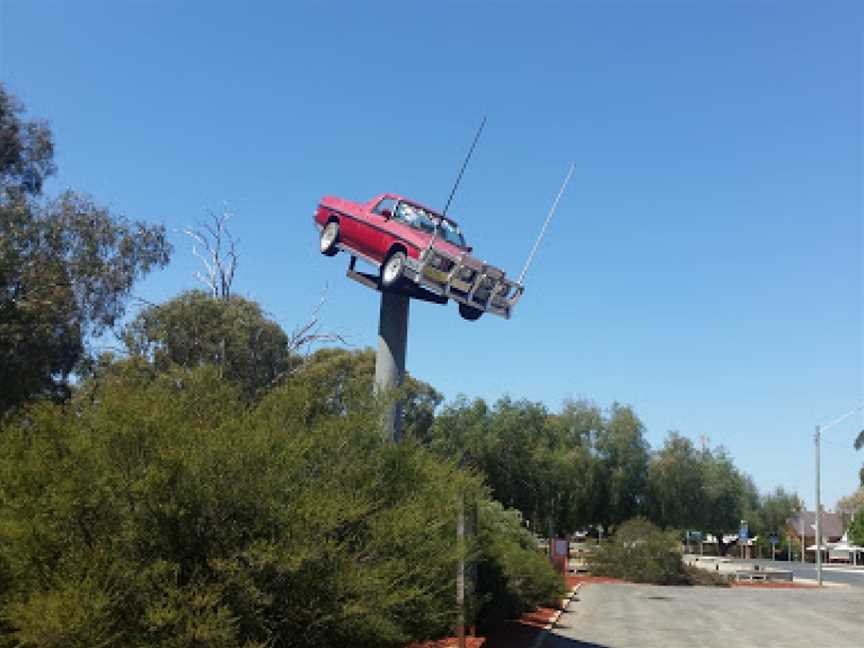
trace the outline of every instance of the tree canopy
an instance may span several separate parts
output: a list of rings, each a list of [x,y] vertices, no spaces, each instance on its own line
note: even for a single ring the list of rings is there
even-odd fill
[[[42,196],[44,182],[55,170],[53,159],[54,145],[49,127],[41,122],[23,120],[21,104],[0,83],[0,414],[37,395],[65,395],[68,378],[84,355],[88,338],[102,333],[121,319],[134,282],[152,269],[167,264],[171,249],[162,227],[127,220],[98,205],[87,195],[68,190],[51,199]]]
[[[288,337],[279,325],[266,317],[257,303],[235,295],[217,298],[198,289],[182,293],[165,303],[145,308],[124,330],[123,340],[130,353],[150,358],[158,370],[166,370],[173,366],[192,368],[208,365],[215,366],[225,378],[240,385],[246,396],[260,395],[299,363],[299,359],[293,355],[288,344]]]

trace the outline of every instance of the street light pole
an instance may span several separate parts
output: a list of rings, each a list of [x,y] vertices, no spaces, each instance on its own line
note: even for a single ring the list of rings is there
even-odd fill
[[[816,425],[814,438],[815,448],[815,512],[816,556],[817,582],[819,587],[823,586],[822,571],[821,544],[821,514],[820,491],[820,442],[821,430],[819,425]]]
[[[822,586],[823,582],[822,573],[821,544],[821,514],[820,491],[820,445],[821,433],[824,432],[847,419],[856,413],[864,409],[864,404],[862,404],[835,420],[823,427],[816,425],[814,438],[815,450],[815,530],[816,536],[815,540],[817,575],[818,586]]]

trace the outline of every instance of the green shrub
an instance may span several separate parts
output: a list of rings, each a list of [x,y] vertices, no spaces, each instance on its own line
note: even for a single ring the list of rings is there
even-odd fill
[[[564,594],[564,578],[553,569],[548,558],[539,551],[535,539],[522,525],[518,512],[506,510],[497,502],[485,502],[480,508],[477,553],[477,625],[482,628],[488,627],[508,618],[515,618],[527,611],[542,605],[551,605]]]
[[[728,574],[721,574],[717,572],[695,566],[685,565],[685,571],[687,576],[688,584],[700,586],[709,586],[730,587],[732,575]]]
[[[144,364],[128,363],[105,373],[66,405],[38,404],[0,430],[0,644],[28,647],[251,646],[395,646],[452,630],[455,619],[453,578],[460,550],[454,541],[456,503],[462,494],[483,501],[480,480],[412,444],[392,445],[381,442],[375,406],[337,413],[315,405],[322,397],[299,376],[252,406],[211,368],[155,374]],[[513,579],[513,587],[534,597],[532,587]]]
[[[645,518],[637,517],[622,524],[611,539],[591,554],[588,560],[592,574],[622,579],[634,582],[667,585],[685,584],[689,582],[682,559],[677,534],[662,531]]]

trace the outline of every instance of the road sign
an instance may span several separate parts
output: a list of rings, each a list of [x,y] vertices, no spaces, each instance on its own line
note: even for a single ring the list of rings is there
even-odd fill
[[[777,534],[773,533],[769,535],[769,540],[770,544],[775,545],[779,544],[780,540]]]
[[[740,540],[747,540],[749,536],[748,524],[746,520],[741,520],[741,523],[738,536]]]

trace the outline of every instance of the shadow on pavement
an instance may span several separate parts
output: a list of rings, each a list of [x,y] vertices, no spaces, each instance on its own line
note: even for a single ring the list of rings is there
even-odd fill
[[[556,635],[551,635],[543,644],[543,648],[610,648],[609,646],[595,643],[582,641]]]

